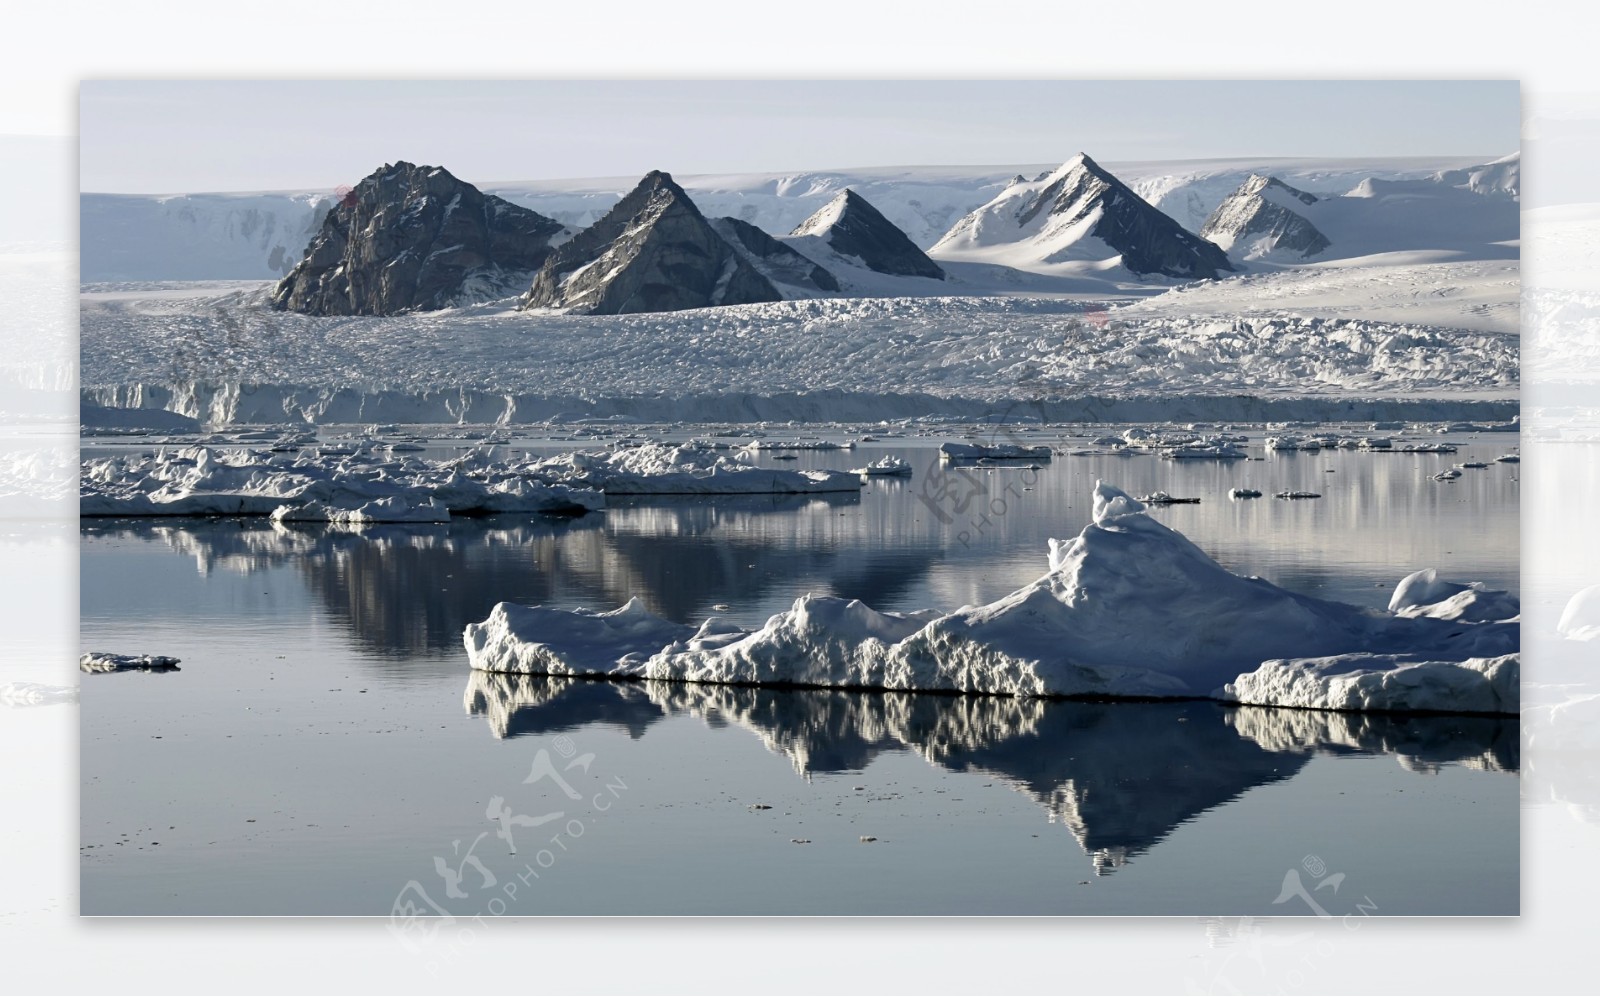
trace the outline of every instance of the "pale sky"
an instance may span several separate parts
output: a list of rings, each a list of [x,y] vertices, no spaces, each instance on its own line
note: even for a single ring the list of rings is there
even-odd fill
[[[1103,162],[1248,157],[1501,156],[1519,146],[1520,96],[1517,82],[1338,81],[1148,82],[1029,81],[617,82],[87,81],[80,90],[81,190],[99,192],[155,193],[331,188],[356,181],[387,161],[403,160],[444,167],[473,182],[638,175],[656,168],[683,175],[906,165],[993,165],[1055,163],[1082,151]]]

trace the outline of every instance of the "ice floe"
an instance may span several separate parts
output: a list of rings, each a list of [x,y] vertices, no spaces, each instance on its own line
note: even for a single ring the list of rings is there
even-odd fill
[[[438,521],[438,505],[454,515],[511,512],[579,513],[604,507],[604,497],[597,491],[529,478],[516,467],[474,454],[448,461],[430,461],[409,457],[382,457],[369,451],[339,456],[310,451],[294,454],[191,446],[143,456],[114,456],[83,461],[80,483],[80,514],[84,516],[150,516],[275,515],[281,519],[396,521]]]
[[[610,450],[580,451],[544,458],[499,454],[484,446],[448,460],[432,460],[383,453],[360,442],[348,448],[322,447],[291,454],[248,449],[216,449],[197,445],[142,455],[97,458],[83,461],[80,483],[80,513],[85,516],[148,516],[269,515],[285,521],[315,520],[349,525],[373,522],[441,522],[453,515],[509,513],[577,514],[606,507],[604,494],[730,494],[856,491],[863,483],[854,471],[762,469],[705,448],[651,444]]]
[[[913,467],[907,460],[891,455],[887,455],[851,472],[869,477],[892,476],[911,476],[913,472]]]
[[[611,450],[578,451],[536,461],[516,468],[521,473],[542,481],[592,489],[609,494],[689,494],[816,493],[860,490],[863,482],[855,472],[832,470],[795,470],[758,467],[705,447],[653,443]]]
[[[1520,702],[1520,660],[1517,654],[1452,661],[1414,660],[1401,655],[1350,654],[1335,656],[1267,661],[1253,672],[1242,675],[1216,692],[1215,699],[1247,704],[1343,711],[1431,712],[1503,714],[1518,713]]]
[[[955,461],[987,459],[1002,460],[1033,459],[1051,459],[1053,451],[1047,446],[1033,446],[1010,444],[981,444],[946,442],[940,446],[941,460]]]
[[[81,672],[94,674],[133,671],[159,672],[176,670],[181,660],[175,657],[152,655],[125,655],[106,652],[86,652],[79,658],[79,667]]]
[[[810,594],[750,632],[712,618],[697,629],[652,615],[637,598],[611,614],[497,605],[487,621],[467,627],[465,642],[472,667],[489,671],[592,675],[684,682],[845,687],[1037,696],[1118,697],[1208,697],[1331,709],[1452,709],[1471,712],[1515,711],[1514,661],[1489,667],[1472,661],[1514,655],[1518,647],[1517,605],[1510,596],[1418,572],[1401,583],[1391,613],[1298,595],[1261,579],[1235,576],[1180,534],[1154,520],[1140,501],[1104,483],[1095,486],[1093,521],[1072,542],[1051,541],[1047,574],[997,602],[952,612],[882,613],[854,600]]]

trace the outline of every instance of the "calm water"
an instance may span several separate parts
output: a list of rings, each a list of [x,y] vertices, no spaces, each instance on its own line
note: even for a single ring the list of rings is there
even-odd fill
[[[949,608],[1002,596],[1043,572],[1046,538],[1073,536],[1087,519],[1094,480],[1204,500],[1155,512],[1233,569],[1316,595],[1381,606],[1398,578],[1419,566],[1516,590],[1518,466],[1494,464],[1447,485],[1426,476],[1454,462],[1498,457],[1516,437],[1484,436],[1451,456],[1327,452],[1223,463],[1132,458],[1059,458],[1038,474],[1007,466],[940,478],[932,443],[896,440],[840,452],[800,453],[790,467],[849,467],[894,452],[918,466],[911,481],[873,481],[859,496],[633,500],[576,521],[519,516],[354,534],[247,520],[90,522],[82,531],[83,647],[180,656],[181,672],[83,676],[82,909],[87,913],[389,914],[394,907],[472,914],[665,913],[1034,913],[1299,914],[1311,912],[1294,881],[1329,913],[1515,913],[1518,893],[1518,724],[1509,720],[1357,717],[1186,704],[1041,703],[1000,699],[578,682],[469,673],[459,634],[499,600],[609,609],[638,593],[659,613],[688,622],[714,613],[755,625],[808,591],[858,597],[882,609]],[[1319,500],[1228,500],[1232,486],[1321,491]]]

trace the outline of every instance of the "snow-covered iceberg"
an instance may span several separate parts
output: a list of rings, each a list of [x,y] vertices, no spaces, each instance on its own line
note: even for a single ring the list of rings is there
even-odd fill
[[[1402,614],[1301,596],[1258,578],[1235,576],[1177,532],[1149,517],[1143,504],[1103,482],[1095,489],[1093,520],[1072,542],[1051,541],[1049,569],[1039,580],[995,602],[952,612],[880,613],[857,601],[808,595],[751,633],[709,619],[699,630],[654,616],[636,600],[610,615],[498,605],[487,622],[467,627],[466,643],[472,667],[485,670],[583,674],[687,682],[848,687],[1035,696],[1122,697],[1201,697],[1333,709],[1453,709],[1469,713],[1516,710],[1517,607],[1509,595],[1410,575],[1395,597]],[[1426,702],[1395,691],[1413,679],[1427,687]],[[1310,668],[1299,663],[1312,658],[1339,662]],[[1484,658],[1502,659],[1491,667],[1465,663]]]
[[[1249,704],[1346,711],[1431,712],[1499,714],[1517,714],[1520,703],[1520,662],[1517,654],[1452,661],[1413,660],[1401,655],[1350,654],[1326,657],[1268,661],[1255,671],[1241,676],[1217,691],[1215,699]]]
[[[940,446],[941,459],[947,461],[978,460],[984,459],[1007,460],[1029,459],[1040,460],[1050,460],[1053,452],[1049,446],[1031,446],[1015,444],[981,444],[946,442]]]
[[[87,652],[80,656],[79,665],[81,672],[93,674],[132,671],[160,672],[178,670],[180,659],[175,657],[155,655],[126,655],[107,652]]]

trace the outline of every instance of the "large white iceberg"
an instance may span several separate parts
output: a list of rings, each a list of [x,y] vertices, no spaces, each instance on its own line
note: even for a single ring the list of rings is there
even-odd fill
[[[947,613],[883,614],[853,600],[808,595],[751,633],[708,620],[698,632],[652,615],[636,600],[617,612],[629,621],[628,640],[611,643],[595,622],[615,615],[497,606],[488,621],[467,628],[466,641],[472,666],[479,669],[604,675],[672,681],[877,688],[1032,696],[1205,697],[1332,709],[1454,709],[1467,712],[1515,711],[1516,603],[1509,595],[1412,574],[1395,595],[1402,612],[1388,612],[1301,596],[1260,579],[1233,575],[1180,534],[1149,517],[1142,502],[1101,483],[1095,489],[1093,520],[1072,542],[1051,541],[1048,573],[997,602]],[[1492,668],[1462,663],[1485,658],[1503,659]],[[1407,684],[1427,686],[1428,695],[1402,693]],[[1305,665],[1313,657],[1339,664]]]

